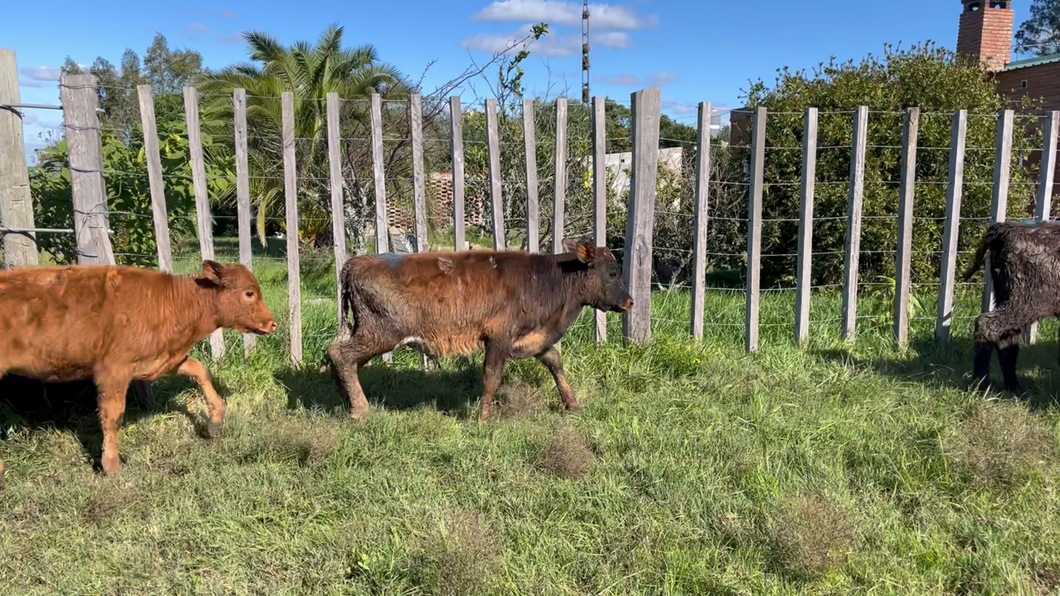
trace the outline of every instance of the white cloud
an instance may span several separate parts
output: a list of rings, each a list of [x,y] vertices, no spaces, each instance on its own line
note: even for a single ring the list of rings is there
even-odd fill
[[[222,18],[233,19],[238,19],[238,13],[232,10],[223,10],[219,13]]]
[[[664,110],[668,110],[674,113],[678,117],[682,117],[689,116],[696,113],[696,107],[664,101],[660,103]]]
[[[58,81],[61,75],[61,67],[30,67],[21,69],[22,74],[34,81],[42,81],[49,82]]]
[[[184,34],[186,38],[195,41],[209,40],[222,45],[243,45],[243,39],[240,34],[235,34],[224,36],[218,33],[208,26],[201,22],[193,22],[185,29]]]
[[[614,49],[627,49],[630,44],[630,37],[628,33],[617,31],[603,32],[590,35],[590,43]]]
[[[645,78],[645,85],[652,87],[660,87],[679,82],[681,78],[677,75],[663,72],[660,72]]]
[[[541,22],[570,27],[580,27],[582,19],[582,4],[558,0],[496,0],[473,17],[476,20],[496,22]],[[657,22],[657,16],[641,17],[628,7],[605,4],[589,4],[590,24],[593,28],[608,29],[625,29],[629,30],[655,26]]]
[[[560,58],[581,54],[581,36],[573,34],[559,34],[550,32],[537,40],[531,39],[524,43],[518,43],[531,35],[531,26],[527,25],[519,30],[507,35],[482,33],[472,38],[466,39],[462,42],[462,48],[491,53],[503,52],[516,53],[525,47],[532,53],[554,58]],[[629,45],[629,35],[622,32],[607,32],[590,36],[590,44],[616,49],[627,49]]]
[[[19,79],[19,87],[25,87],[40,88],[44,86],[41,82],[30,80],[25,80]]]
[[[610,76],[605,75],[593,77],[595,81],[606,85],[626,87],[659,87],[676,83],[680,80],[679,76],[673,74],[660,72],[642,78],[632,74],[623,74]]]

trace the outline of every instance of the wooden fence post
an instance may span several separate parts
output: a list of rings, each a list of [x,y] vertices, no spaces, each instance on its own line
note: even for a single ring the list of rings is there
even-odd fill
[[[381,95],[373,93],[371,97],[371,131],[373,174],[375,197],[376,254],[389,253],[389,234],[384,163]],[[393,361],[393,352],[388,352],[382,355],[382,360],[389,363]]]
[[[992,193],[991,222],[996,223],[1004,222],[1007,217],[1007,206],[1009,189],[1013,139],[1014,110],[1004,110],[999,114],[996,139],[994,181]],[[981,311],[985,313],[993,310],[993,285],[989,262],[989,255],[985,255],[984,271],[985,283]]]
[[[236,88],[233,93],[234,137],[236,164],[236,173],[237,215],[239,256],[240,262],[252,271],[251,211],[250,200],[246,113],[246,90]],[[256,336],[252,334],[243,334],[244,354],[248,355],[256,343]]]
[[[294,121],[294,100],[292,92],[283,92],[281,96],[282,120],[282,144],[284,175],[288,281],[289,291],[290,333],[292,362],[297,366],[302,363],[303,357],[300,289],[299,221],[297,199],[297,175]]]
[[[337,93],[328,93],[326,97],[329,167],[333,238],[335,259],[338,335],[340,340],[348,339],[349,331],[347,323],[342,316],[342,269],[347,259],[344,214],[345,214],[341,154],[341,112],[340,99]]]
[[[856,316],[862,211],[866,162],[868,111],[867,106],[859,106],[855,112],[850,173],[850,187],[848,205],[848,217],[847,221],[842,324],[842,340],[853,340],[856,332]]]
[[[746,301],[745,310],[745,350],[752,353],[759,351],[759,320],[762,219],[762,206],[764,186],[764,162],[768,113],[766,107],[756,107],[752,121],[752,140],[750,182],[750,188],[748,204],[747,239]]]
[[[594,210],[593,237],[594,245],[600,247],[607,246],[607,229],[606,140],[606,106],[604,97],[593,97],[592,102],[592,125],[593,129],[592,150],[593,160],[592,165]],[[595,341],[599,344],[606,342],[607,332],[607,317],[605,312],[594,309],[595,335]]]
[[[796,310],[795,336],[798,346],[805,346],[809,337],[809,320],[811,300],[812,272],[812,247],[814,206],[816,175],[816,161],[818,130],[818,108],[807,108],[804,118],[802,173],[798,238],[798,257],[796,277]]]
[[[661,109],[661,89],[653,88],[639,91],[631,94],[632,146],[632,162],[627,225],[623,263],[624,275],[627,291],[634,301],[631,309],[623,314],[623,333],[627,342],[645,342],[651,339],[651,281],[653,229],[659,154],[659,128]]]
[[[96,78],[92,75],[62,75],[60,82],[60,92],[63,108],[65,132],[68,147],[74,217],[74,225],[79,264],[100,265],[115,263],[109,232],[99,119],[96,110],[98,103]]]
[[[524,148],[525,154],[527,197],[527,250],[532,253],[539,252],[539,201],[535,124],[533,99],[523,99],[523,110]]]
[[[558,97],[556,101],[556,126],[554,200],[553,231],[553,254],[563,253],[562,241],[565,234],[565,198],[567,182],[566,162],[567,158],[567,116],[568,106],[566,97]]]
[[[698,341],[703,338],[705,315],[706,254],[708,235],[710,166],[712,106],[710,102],[701,102],[698,107],[696,170],[696,180],[694,204],[693,261],[691,324],[690,335]]]
[[[1043,133],[1043,148],[1040,166],[1035,215],[1036,221],[1048,221],[1051,216],[1051,203],[1057,159],[1058,127],[1060,127],[1060,111],[1050,111],[1044,124]],[[1038,323],[1033,323],[1025,333],[1026,342],[1031,345],[1036,344],[1037,338]]]
[[[426,203],[424,166],[423,159],[422,104],[422,98],[420,94],[412,94],[410,98],[410,124],[412,144],[414,202],[415,218],[416,252],[427,252],[429,248],[428,227]]]
[[[35,228],[33,209],[23,137],[23,117],[17,108],[0,108],[0,225],[12,229],[26,230]],[[39,261],[35,232],[12,232],[3,233],[3,246],[7,268],[37,265]],[[0,106],[21,103],[15,51],[0,48]]]
[[[903,348],[908,342],[909,316],[909,300],[911,288],[911,264],[913,219],[920,110],[916,106],[906,109],[903,119],[902,147],[898,215],[898,236],[896,262],[894,310],[894,337],[897,344]]]
[[[945,226],[940,279],[940,294],[937,304],[936,327],[936,337],[939,341],[948,342],[951,336],[952,326],[957,253],[964,174],[968,116],[967,110],[960,110],[953,115],[950,151],[949,181],[947,197]]]
[[[451,130],[452,178],[453,200],[454,234],[454,251],[461,251],[466,249],[465,232],[465,187],[464,156],[462,132],[462,115],[460,97],[454,96],[450,97]]]
[[[493,245],[495,250],[506,250],[506,239],[503,215],[502,183],[501,174],[497,105],[495,99],[487,99],[485,107],[486,114],[489,176],[493,231]]]
[[[192,170],[192,178],[195,197],[199,241],[202,260],[215,260],[212,230],[212,219],[210,207],[201,136],[198,92],[194,86],[184,86],[183,91],[185,112]],[[225,350],[222,329],[217,329],[210,338],[212,356],[216,360],[223,358]]]
[[[137,89],[144,142],[144,151],[148,169],[149,186],[152,204],[152,212],[159,266],[162,271],[172,274],[173,266],[168,221],[168,215],[164,187],[152,89],[150,85],[138,85]]]

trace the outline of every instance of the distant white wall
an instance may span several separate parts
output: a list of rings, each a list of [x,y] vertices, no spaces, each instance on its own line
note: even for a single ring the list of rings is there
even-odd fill
[[[616,194],[620,194],[630,188],[630,172],[632,165],[632,152],[627,152],[605,154],[605,163],[609,174],[613,176],[612,188]],[[659,162],[672,171],[680,171],[682,165],[683,153],[682,147],[660,149]]]

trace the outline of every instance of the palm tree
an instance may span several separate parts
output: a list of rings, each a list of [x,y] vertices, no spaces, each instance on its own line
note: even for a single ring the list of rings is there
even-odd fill
[[[266,218],[276,215],[283,195],[281,93],[290,91],[295,99],[294,123],[300,192],[299,203],[303,221],[319,223],[302,227],[303,234],[322,237],[330,236],[330,216],[345,216],[351,239],[362,251],[364,242],[362,221],[370,205],[364,174],[371,155],[368,142],[349,142],[350,137],[368,138],[370,111],[369,97],[376,92],[386,100],[406,98],[412,87],[397,68],[379,60],[378,52],[371,44],[349,49],[342,47],[343,27],[333,25],[321,34],[315,46],[302,41],[286,47],[262,31],[243,34],[250,48],[251,62],[229,66],[217,72],[204,74],[197,85],[204,97],[205,121],[231,122],[233,110],[231,98],[234,88],[244,88],[247,93],[248,154],[251,171],[251,192],[258,202],[258,232],[264,243]],[[342,98],[343,160],[345,196],[353,201],[345,214],[330,214],[329,204],[326,117],[326,96],[335,92]]]

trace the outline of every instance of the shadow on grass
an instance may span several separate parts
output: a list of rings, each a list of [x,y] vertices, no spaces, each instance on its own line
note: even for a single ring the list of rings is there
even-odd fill
[[[427,371],[410,368],[370,364],[357,372],[361,385],[371,406],[401,411],[433,406],[437,410],[465,418],[480,399],[483,390],[480,367],[462,367],[457,370],[435,370]],[[287,370],[275,373],[275,378],[287,391],[289,409],[318,408],[343,415],[348,411],[348,398],[339,388],[327,366],[323,371],[315,370]]]
[[[883,375],[905,382],[917,382],[936,387],[947,387],[962,390],[977,390],[971,378],[974,349],[974,339],[957,336],[947,344],[938,343],[934,338],[918,338],[911,341],[907,352],[886,357],[863,358],[856,355],[856,350],[839,349],[819,350],[814,353],[825,360],[859,368],[870,368]],[[1060,408],[1060,395],[1058,355],[1060,349],[1051,338],[1040,335],[1036,344],[1021,346],[1017,368],[1021,390],[1019,397],[1034,408]],[[995,350],[991,363],[992,392],[1003,397],[1014,397],[1005,391]]]
[[[11,430],[21,428],[37,429],[50,428],[72,432],[86,455],[90,457],[96,470],[101,471],[102,440],[103,436],[97,408],[97,391],[93,382],[45,383],[12,374],[0,379],[0,436]],[[188,416],[199,436],[205,437],[207,420],[204,414],[190,412],[184,404],[173,399],[188,388],[197,388],[192,381],[179,376],[170,376],[151,383],[150,393],[142,393],[135,384],[128,392],[123,425],[166,412],[176,411]],[[228,392],[215,378],[215,387],[223,397]]]

